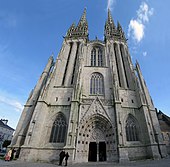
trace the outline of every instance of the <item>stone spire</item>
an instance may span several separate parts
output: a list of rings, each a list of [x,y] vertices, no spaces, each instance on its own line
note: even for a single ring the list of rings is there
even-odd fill
[[[117,29],[118,31],[122,31],[122,28],[119,22],[119,20],[117,24]]]
[[[118,20],[117,26],[117,30],[120,35],[121,39],[125,39],[126,40],[124,32],[120,23],[119,22]]]
[[[86,13],[86,8],[85,8],[83,13],[79,21],[78,26],[83,26],[81,25],[87,24]]]
[[[75,26],[74,22],[68,30],[66,36],[66,38],[86,38],[87,40],[88,36],[88,25],[86,17],[86,8],[85,8],[83,13],[81,17],[77,26]]]
[[[114,22],[112,17],[110,9],[108,9],[108,18],[107,22],[115,28]]]
[[[73,23],[70,27],[67,32],[66,37],[71,37],[73,32],[74,32],[76,27],[75,23]]]
[[[105,24],[105,39],[110,39],[116,31],[116,30],[113,19],[111,13],[110,9],[108,9],[108,17]]]
[[[112,17],[110,9],[108,9],[108,16],[107,20],[105,24],[105,35],[104,33],[105,37],[105,41],[106,39],[110,39],[121,40],[126,41],[126,39],[123,31],[121,26],[119,22],[118,21],[117,29],[115,26],[114,21]]]

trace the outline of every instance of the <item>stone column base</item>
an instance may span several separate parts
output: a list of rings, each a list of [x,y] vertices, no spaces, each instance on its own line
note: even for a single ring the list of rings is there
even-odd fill
[[[124,163],[129,162],[129,160],[127,148],[117,148],[119,149],[118,153],[119,151],[119,163]]]

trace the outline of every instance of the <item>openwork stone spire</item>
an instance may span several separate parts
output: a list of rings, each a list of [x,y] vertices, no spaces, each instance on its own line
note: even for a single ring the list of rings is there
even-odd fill
[[[83,13],[78,24],[78,26],[82,26],[83,24],[87,24],[86,13],[86,8],[85,8]]]
[[[83,13],[81,17],[77,26],[75,26],[74,22],[68,30],[66,36],[66,38],[86,38],[87,40],[88,36],[88,25],[86,17],[86,8],[85,8]]]
[[[112,17],[110,9],[108,9],[108,21],[107,19],[108,24],[112,25],[115,29],[115,27],[114,22]]]
[[[115,26],[111,13],[110,9],[108,9],[108,18],[105,24],[105,34],[104,32],[105,36],[105,40],[108,39],[124,40],[126,41],[126,39],[123,31],[121,26],[119,22],[118,23],[117,29]]]
[[[124,32],[119,22],[118,21],[117,30],[118,32],[121,38],[121,39],[125,39],[126,40]]]

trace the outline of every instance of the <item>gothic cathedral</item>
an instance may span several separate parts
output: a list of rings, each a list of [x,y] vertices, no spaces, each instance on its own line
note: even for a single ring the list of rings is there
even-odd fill
[[[127,40],[120,24],[115,25],[110,11],[108,9],[108,17],[105,24],[104,37],[104,41],[98,40],[89,40],[88,35],[88,25],[86,17],[86,8],[80,19],[78,25],[72,24],[68,30],[65,37],[59,54],[55,63],[51,56],[37,84],[30,94],[19,121],[10,147],[16,148],[20,159],[30,161],[40,161],[57,162],[59,158],[59,153],[63,150],[70,153],[69,161],[73,163],[76,162],[101,161],[111,161],[122,162],[132,160],[151,158],[161,158],[167,155],[165,146],[162,138],[159,124],[154,106],[138,63],[133,65],[128,51]]]

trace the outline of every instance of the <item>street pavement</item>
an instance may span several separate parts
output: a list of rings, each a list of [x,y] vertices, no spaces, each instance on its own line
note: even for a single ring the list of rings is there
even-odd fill
[[[125,163],[120,163],[102,162],[93,162],[72,164],[68,164],[69,167],[170,167],[170,158],[166,158],[168,159],[154,160],[150,160],[136,161]],[[2,160],[0,160],[0,167],[56,167],[59,165],[57,164],[44,163],[36,162],[38,163],[26,162],[18,160],[9,161],[9,162]]]

